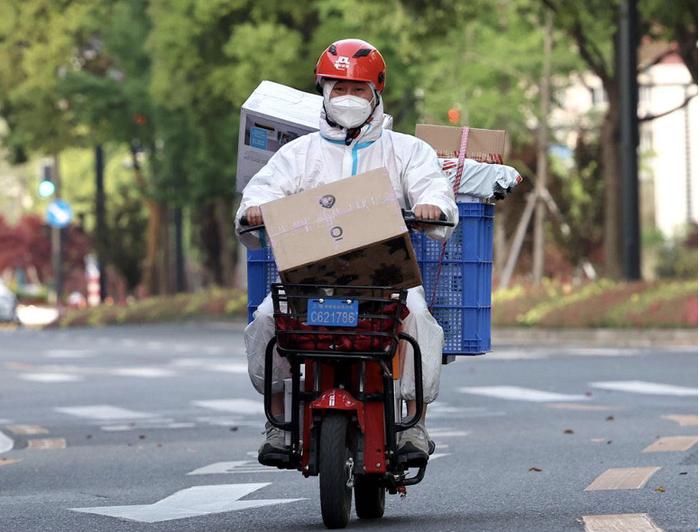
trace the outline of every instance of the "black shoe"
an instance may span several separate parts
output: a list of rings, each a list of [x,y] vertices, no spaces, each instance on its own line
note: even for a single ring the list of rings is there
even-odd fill
[[[401,433],[399,439],[398,450],[399,462],[411,466],[419,466],[427,462],[429,454],[431,453],[431,442],[425,429],[419,422],[413,427]],[[434,451],[434,443],[432,448]]]
[[[291,460],[289,448],[284,445],[284,431],[273,426],[268,422],[266,424],[266,440],[259,449],[258,454],[258,460],[260,464],[268,466],[275,466],[279,468],[287,468]]]

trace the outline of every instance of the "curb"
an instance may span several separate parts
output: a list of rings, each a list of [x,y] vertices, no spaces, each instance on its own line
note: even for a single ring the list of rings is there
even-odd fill
[[[529,328],[512,328],[504,327],[492,329],[492,342],[493,346],[522,345],[553,346],[607,347],[698,347],[698,331],[694,329],[555,329]]]

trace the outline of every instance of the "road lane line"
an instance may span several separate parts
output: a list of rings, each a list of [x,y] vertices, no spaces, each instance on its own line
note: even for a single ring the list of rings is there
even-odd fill
[[[681,426],[698,426],[698,415],[666,415],[661,417],[668,420],[677,422]]]
[[[46,428],[36,425],[22,425],[16,424],[14,425],[7,425],[6,428],[14,434],[21,435],[33,435],[48,434],[49,432]]]
[[[656,472],[662,468],[658,467],[642,467],[640,468],[613,468],[609,469],[597,477],[584,491],[636,489],[641,489]]]
[[[66,440],[63,438],[47,438],[45,439],[34,439],[28,440],[28,449],[61,449],[66,448]]]
[[[156,414],[135,411],[109,405],[90,405],[88,406],[62,407],[53,408],[55,411],[79,417],[83,417],[101,420],[112,420],[139,419],[157,417]]]
[[[295,470],[273,468],[259,464],[256,460],[241,460],[239,461],[218,462],[190,471],[187,475],[229,474],[244,473],[258,473],[292,471],[297,471]]]
[[[620,514],[618,515],[605,515],[583,516],[583,519],[586,532],[663,532],[663,529],[659,528],[647,514]]]
[[[584,395],[571,395],[513,386],[483,386],[481,387],[461,387],[456,390],[462,393],[480,395],[503,399],[511,400],[537,402],[587,401],[591,399]]]
[[[61,383],[82,381],[83,377],[77,375],[62,373],[26,373],[19,375],[19,378],[30,382],[53,383]]]
[[[633,380],[631,381],[606,381],[589,383],[592,387],[614,391],[618,391],[642,394],[657,395],[688,396],[698,396],[698,388],[687,387],[665,384]]]
[[[698,438],[697,436],[671,436],[667,437],[662,437],[657,440],[644,449],[643,452],[647,453],[654,452],[664,452],[687,451],[697,444]]]
[[[135,367],[131,368],[119,368],[109,371],[110,374],[118,376],[145,378],[156,378],[171,377],[177,375],[177,373],[167,369],[143,367]]]
[[[567,410],[588,411],[600,411],[619,410],[620,407],[604,405],[595,404],[567,403],[549,403],[544,406],[550,408]]]
[[[14,441],[6,435],[0,430],[0,453],[3,453],[12,450],[14,446]]]
[[[193,405],[214,410],[250,415],[264,414],[262,401],[246,399],[220,399],[218,400],[202,400],[190,401]]]
[[[96,353],[86,350],[60,349],[51,349],[44,352],[44,356],[48,358],[62,359],[69,358],[84,358],[93,357]]]

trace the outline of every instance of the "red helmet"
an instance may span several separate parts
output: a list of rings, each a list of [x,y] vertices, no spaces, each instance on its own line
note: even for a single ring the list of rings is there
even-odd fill
[[[321,78],[327,78],[345,80],[362,81],[372,83],[380,93],[384,89],[386,66],[380,53],[373,45],[358,39],[345,39],[334,42],[322,53],[318,60],[314,71],[317,89],[321,92]]]

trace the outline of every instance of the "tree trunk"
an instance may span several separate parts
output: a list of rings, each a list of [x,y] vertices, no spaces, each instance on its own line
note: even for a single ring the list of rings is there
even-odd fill
[[[166,293],[169,267],[163,268],[163,256],[162,245],[167,246],[169,240],[168,236],[167,207],[153,199],[148,197],[148,187],[138,160],[136,147],[130,143],[130,149],[135,180],[145,197],[145,203],[148,214],[146,253],[143,270],[142,283],[146,290],[148,295],[153,295]],[[170,253],[165,253],[166,262]]]
[[[228,198],[217,198],[214,205],[215,211],[215,218],[218,231],[220,255],[219,254],[221,273],[221,285],[228,287],[233,287],[235,283],[235,270],[233,240],[232,238],[233,218],[232,201]]]
[[[605,186],[605,191],[603,200],[605,205],[604,214],[604,238],[605,273],[609,276],[619,278],[622,272],[621,257],[621,219],[620,200],[622,192],[620,178],[620,145],[619,122],[619,99],[617,83],[610,83],[606,88],[608,107],[602,124],[600,141],[601,149],[601,169]]]

